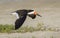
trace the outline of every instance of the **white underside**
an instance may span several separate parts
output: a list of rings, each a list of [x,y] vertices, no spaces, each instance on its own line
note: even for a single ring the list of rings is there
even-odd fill
[[[12,15],[15,15],[17,18],[18,20],[19,17],[17,13],[15,12],[13,12]]]

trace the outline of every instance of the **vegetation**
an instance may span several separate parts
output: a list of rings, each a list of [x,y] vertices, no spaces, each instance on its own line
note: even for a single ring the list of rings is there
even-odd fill
[[[0,24],[0,33],[10,33],[13,29],[14,31],[14,26],[12,25],[7,25],[9,24],[4,25]]]
[[[44,25],[39,23],[38,22],[37,27],[35,27],[23,26],[17,30],[14,30],[15,26],[14,28],[14,25],[10,24],[12,25],[6,24],[4,25],[0,24],[0,33],[17,33],[15,32],[20,33],[30,32],[39,31],[56,31],[56,29],[54,28],[47,28],[44,26],[42,26]]]

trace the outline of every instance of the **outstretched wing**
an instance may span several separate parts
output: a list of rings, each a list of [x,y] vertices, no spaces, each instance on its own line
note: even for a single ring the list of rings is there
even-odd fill
[[[15,30],[16,30],[20,27],[21,27],[25,20],[27,16],[28,15],[24,15],[22,16],[18,19],[16,20],[15,25]]]

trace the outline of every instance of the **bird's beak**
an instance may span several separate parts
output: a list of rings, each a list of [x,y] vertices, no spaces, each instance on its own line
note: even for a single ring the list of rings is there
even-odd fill
[[[41,15],[37,14],[35,15],[42,17]]]
[[[36,15],[41,17],[43,16],[39,15],[36,11],[34,11],[34,15]]]

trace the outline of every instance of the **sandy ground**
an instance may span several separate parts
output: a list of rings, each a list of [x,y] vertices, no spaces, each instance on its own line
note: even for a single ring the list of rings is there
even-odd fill
[[[39,31],[30,33],[29,32],[25,33],[12,33],[10,34],[0,33],[0,38],[60,38],[60,32],[56,32],[46,31]]]
[[[27,2],[27,0],[25,1],[21,0],[23,1],[16,1],[18,0],[13,1],[15,0],[6,2],[8,0],[4,1],[4,0],[0,2],[0,24],[14,24],[14,23],[16,19],[16,17],[11,15],[10,16],[10,12],[15,11],[15,10],[24,8],[29,9],[35,9],[41,16],[42,14],[42,17],[38,17],[37,15],[37,18],[33,20],[30,18],[28,16],[24,24],[23,23],[23,27],[24,25],[35,26],[39,23],[43,23],[45,27],[46,25],[47,29],[49,27],[53,27],[59,29],[60,29],[60,0],[43,0],[35,1],[37,0],[33,1],[32,0]],[[27,33],[14,33],[8,34],[4,33],[0,33],[0,38],[60,38],[60,32],[44,31],[39,31],[30,33],[29,32]]]

